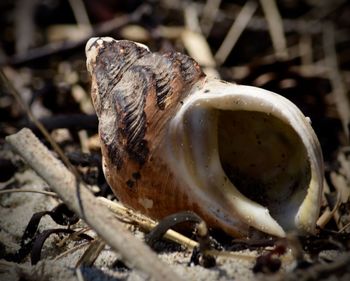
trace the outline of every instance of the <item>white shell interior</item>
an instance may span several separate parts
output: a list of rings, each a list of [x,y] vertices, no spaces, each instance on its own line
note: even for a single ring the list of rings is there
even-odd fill
[[[206,204],[206,208],[224,223],[241,227],[242,223],[270,234],[283,237],[288,230],[297,229],[309,232],[314,231],[319,212],[322,187],[322,155],[317,139],[307,119],[294,104],[279,95],[254,87],[236,85],[217,80],[207,80],[204,87],[197,85],[172,120],[168,131],[167,152],[167,161],[174,172],[202,204]]]

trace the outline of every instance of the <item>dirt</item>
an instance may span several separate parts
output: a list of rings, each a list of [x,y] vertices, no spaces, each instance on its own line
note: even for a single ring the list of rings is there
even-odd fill
[[[86,244],[75,250],[71,250],[85,243],[81,240],[69,240],[61,245],[65,236],[53,235],[44,243],[41,255],[41,260],[35,265],[31,265],[29,255],[22,263],[8,262],[0,259],[0,280],[65,280],[69,281],[82,280],[125,280],[134,281],[147,279],[144,273],[122,266],[116,261],[122,261],[121,257],[107,246],[102,251],[92,267],[75,267],[78,261],[88,247]],[[279,280],[283,274],[292,272],[296,265],[291,249],[281,257],[282,267],[278,274],[255,274],[252,270],[258,256],[263,251],[248,250],[225,252],[216,258],[216,266],[211,268],[205,268],[199,265],[188,265],[193,251],[178,246],[170,245],[166,242],[162,242],[160,247],[159,258],[169,265],[175,271],[186,280],[241,280],[245,281],[254,280],[265,280],[271,278]],[[29,192],[11,193],[0,196],[0,241],[5,247],[7,253],[17,251],[25,228],[34,213],[52,209],[61,201],[55,197]],[[23,173],[17,173],[11,181],[16,182],[20,189],[43,190],[48,190],[48,186],[31,169],[26,169]],[[52,228],[63,227],[58,225],[49,217],[45,217],[40,221],[39,232]],[[341,254],[336,251],[323,251],[323,257],[334,260]],[[125,224],[139,239],[144,239],[144,234],[135,227]],[[72,228],[78,230],[86,226],[81,221]],[[88,231],[91,236],[96,236],[93,231]]]

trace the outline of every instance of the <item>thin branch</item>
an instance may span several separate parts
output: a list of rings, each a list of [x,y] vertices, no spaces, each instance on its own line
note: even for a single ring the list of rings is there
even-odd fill
[[[16,134],[6,137],[6,140],[12,147],[50,186],[60,197],[66,205],[95,230],[102,239],[116,251],[120,253],[130,267],[141,270],[155,280],[181,280],[181,278],[170,269],[167,265],[160,261],[155,253],[141,241],[137,239],[128,231],[125,228],[104,205],[99,202],[83,183],[78,181],[72,173],[56,158],[49,151],[35,136],[29,129],[23,129]]]

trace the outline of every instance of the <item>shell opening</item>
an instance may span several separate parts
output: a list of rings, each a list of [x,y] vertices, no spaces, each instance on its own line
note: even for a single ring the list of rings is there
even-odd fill
[[[268,209],[272,217],[286,230],[294,228],[294,219],[305,197],[311,177],[310,165],[305,147],[300,138],[292,127],[274,116],[263,112],[237,110],[237,111],[219,110],[217,122],[218,130],[218,148],[221,165],[226,175],[237,189],[246,197]]]
[[[302,229],[313,232],[320,207],[320,190],[322,190],[321,169],[315,159],[319,153],[319,146],[313,142],[314,136],[311,128],[302,113],[291,103],[284,98],[273,93],[252,87],[229,84],[219,81],[215,81],[203,88],[194,88],[195,94],[189,96],[172,120],[169,129],[169,141],[167,145],[168,161],[174,172],[184,183],[197,201],[202,203],[203,207],[224,225],[237,229],[241,228],[243,224],[251,226],[264,232],[283,237],[287,229]]]

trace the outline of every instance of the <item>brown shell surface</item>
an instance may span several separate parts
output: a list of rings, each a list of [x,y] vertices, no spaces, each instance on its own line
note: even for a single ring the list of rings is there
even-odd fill
[[[170,118],[174,116],[176,110],[182,105],[182,101],[188,94],[193,84],[204,78],[204,74],[196,62],[188,56],[176,52],[163,54],[152,53],[145,48],[129,41],[106,41],[99,47],[92,73],[92,97],[99,120],[99,132],[104,164],[104,170],[108,183],[119,200],[130,207],[156,219],[160,219],[170,214],[183,210],[193,210],[203,217],[210,225],[215,226],[216,222],[215,218],[206,216],[205,206],[188,198],[187,193],[162,160],[161,148]]]

